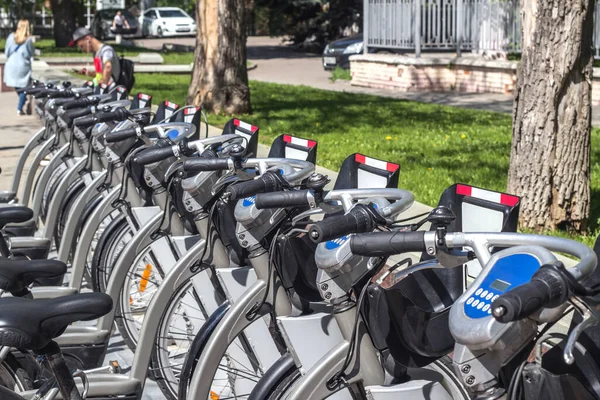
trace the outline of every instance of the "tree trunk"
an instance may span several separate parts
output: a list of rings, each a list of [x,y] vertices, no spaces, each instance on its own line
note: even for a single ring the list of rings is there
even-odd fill
[[[247,13],[246,0],[198,0],[196,10],[198,29],[194,65],[190,87],[188,92],[187,103],[201,106],[206,111],[216,113],[239,114],[251,112],[250,93],[248,86],[248,78],[246,61]]]
[[[517,90],[514,104],[513,133],[508,185],[508,191],[522,197],[520,217],[521,226],[536,230],[561,228],[579,230],[585,229],[590,209],[590,156],[592,48],[594,0],[521,0],[521,13],[523,24],[523,45],[522,58],[517,74]]]
[[[56,47],[67,47],[69,43],[72,39],[72,35],[77,26],[76,25],[76,17],[74,11],[75,8],[72,0],[51,0],[51,5],[54,23],[54,38]]]

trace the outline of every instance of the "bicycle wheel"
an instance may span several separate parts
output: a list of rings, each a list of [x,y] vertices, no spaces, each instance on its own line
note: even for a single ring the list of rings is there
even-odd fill
[[[26,367],[20,364],[14,356],[13,354],[8,354],[6,358],[0,363],[0,385],[14,392],[18,393],[33,389],[34,388],[33,379],[26,371]]]
[[[158,334],[153,347],[151,369],[158,385],[167,399],[172,400],[178,400],[178,391],[180,379],[185,359],[191,348],[195,337],[208,318],[208,313],[200,300],[200,295],[196,290],[192,281],[189,281],[174,293],[161,319]]]
[[[158,289],[163,280],[164,274],[159,264],[154,259],[150,246],[142,250],[138,255],[130,268],[124,283],[118,303],[116,307],[116,324],[124,340],[131,350],[135,352],[141,328],[146,310],[152,298]]]
[[[212,381],[209,394],[210,398],[227,399],[248,399],[255,386],[263,376],[282,356],[282,350],[274,343],[282,339],[274,339],[272,333],[276,332],[276,328],[271,323],[270,316],[266,316],[253,322],[241,333],[234,338],[221,358]],[[197,354],[187,354],[191,359],[186,360],[186,365],[195,364],[200,357],[212,335],[205,335],[203,344],[195,347],[199,350]],[[194,371],[186,373],[187,382],[180,382],[179,399],[184,400],[188,398],[188,390]],[[285,376],[296,376],[295,371],[286,371]],[[292,378],[288,378],[284,381],[288,381]],[[296,370],[295,366],[291,369]]]
[[[86,257],[84,275],[85,287],[93,288],[92,267],[94,256],[98,247],[99,242],[104,232],[112,222],[115,219],[121,217],[121,212],[118,210],[114,210],[103,219],[94,233],[92,240],[90,244],[90,249]],[[81,235],[81,232],[86,223],[97,204],[86,211],[88,214],[84,214],[81,226],[78,229],[78,236]],[[93,202],[97,200],[92,200]]]
[[[85,183],[82,179],[78,179],[72,182],[67,190],[67,194],[61,203],[60,211],[58,217],[58,222],[55,226],[54,237],[56,249],[60,248],[60,244],[67,221],[68,218],[71,213],[71,210],[82,191],[85,189]]]
[[[57,188],[58,183],[67,171],[67,167],[64,163],[60,163],[52,172],[47,183],[39,182],[39,177],[42,175],[38,175],[38,181],[35,186],[34,191],[38,188],[38,184],[44,184],[44,190],[42,198],[40,214],[44,220],[48,214],[48,208]]]
[[[104,293],[113,267],[117,260],[123,249],[134,235],[125,217],[121,215],[110,222],[100,237],[92,258],[91,267],[91,277],[93,290]]]

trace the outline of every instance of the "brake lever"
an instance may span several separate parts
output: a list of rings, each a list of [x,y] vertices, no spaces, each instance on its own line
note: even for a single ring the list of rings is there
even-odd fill
[[[279,236],[279,240],[282,240],[303,234],[307,234],[309,230],[297,228],[293,228],[288,232]]]
[[[452,268],[457,267],[475,259],[475,254],[470,251],[455,250],[447,251],[438,249],[436,256],[440,264],[446,268]]]
[[[236,172],[228,171],[216,180],[211,190],[212,196],[220,192],[224,187],[236,182],[240,179]]]
[[[582,315],[583,319],[569,334],[563,354],[564,361],[569,365],[573,364],[575,360],[573,353],[575,347],[578,339],[582,332],[589,327],[597,325],[600,321],[600,317],[599,312],[600,302],[595,301],[593,297],[587,297],[583,299],[576,296],[572,296],[571,301],[578,307],[586,310]]]
[[[323,214],[325,213],[322,208],[318,208],[310,209],[297,215],[293,217],[291,222],[293,227],[297,224],[297,223],[305,218],[309,217],[313,215]]]

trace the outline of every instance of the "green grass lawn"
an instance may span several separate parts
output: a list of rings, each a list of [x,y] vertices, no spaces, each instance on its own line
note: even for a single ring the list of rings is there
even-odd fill
[[[164,60],[164,64],[175,64],[179,65],[186,64],[191,64],[194,60],[194,52],[188,53],[160,53]]]
[[[341,80],[345,80],[350,81],[352,77],[349,69],[344,69],[338,66],[337,66],[331,71],[331,75],[330,80],[332,81]]]
[[[500,191],[505,190],[508,170],[511,138],[511,116],[502,114],[364,95],[334,92],[299,86],[283,85],[252,81],[250,85],[254,114],[238,116],[260,127],[260,142],[268,145],[278,135],[286,133],[319,141],[318,164],[336,171],[347,155],[356,152],[401,164],[400,186],[413,192],[417,201],[435,206],[443,189],[457,182],[461,182]],[[165,98],[183,104],[186,96],[190,77],[182,75],[137,74],[135,91],[141,91],[154,95],[154,105]],[[594,129],[592,133],[592,198],[600,198],[600,147],[594,145],[600,142],[600,131]],[[594,200],[590,228],[593,233],[598,231],[600,212],[600,202]],[[210,115],[209,122],[218,126],[224,124],[231,116]],[[591,244],[595,236],[577,238]]]

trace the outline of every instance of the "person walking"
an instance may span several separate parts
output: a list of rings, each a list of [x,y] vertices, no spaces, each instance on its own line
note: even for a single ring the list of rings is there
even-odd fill
[[[111,28],[115,35],[116,44],[120,44],[122,40],[122,34],[124,25],[127,29],[130,29],[130,27],[127,20],[121,11],[117,11],[117,12],[113,20],[112,28]]]
[[[94,71],[85,68],[79,71],[79,73],[92,77],[95,85],[105,84],[110,88],[114,87],[120,75],[120,66],[119,59],[115,50],[110,46],[101,42],[93,36],[88,28],[80,27],[75,30],[73,34],[73,40],[69,43],[69,47],[76,46],[82,51],[86,53],[93,52],[94,56]]]
[[[5,53],[7,60],[4,69],[4,74],[3,79],[5,84],[16,89],[21,89],[27,87],[31,79],[32,67],[31,61],[34,55],[34,40],[31,35],[30,24],[28,20],[22,19],[18,23],[16,31],[8,36],[5,47]],[[17,115],[26,115],[23,110],[26,100],[26,93],[21,93],[18,100],[17,111]]]

